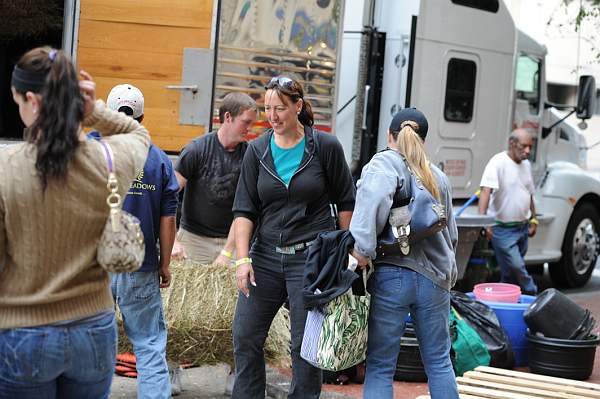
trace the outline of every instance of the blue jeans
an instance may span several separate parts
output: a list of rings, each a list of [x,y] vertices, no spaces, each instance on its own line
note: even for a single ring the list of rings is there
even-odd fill
[[[53,399],[108,398],[115,364],[117,332],[113,311],[84,320],[55,326],[43,326],[0,330],[0,399]]]
[[[522,226],[512,227],[493,226],[492,243],[496,259],[500,269],[502,282],[511,283],[519,285],[524,293],[535,295],[537,292],[537,287],[534,281],[527,271],[524,259],[528,246],[528,224]]]
[[[289,296],[291,331],[292,379],[288,398],[307,399],[319,399],[322,380],[321,370],[311,365],[299,356],[307,314],[302,298],[303,276],[306,255],[306,251],[292,255],[276,253],[274,247],[263,244],[255,244],[250,252],[257,287],[250,286],[250,297],[239,294],[233,325],[234,354],[236,371],[236,377],[232,394],[233,399],[265,398],[266,383],[264,352],[264,344],[272,321],[279,309]]]
[[[125,331],[128,338],[132,344],[136,356],[137,382],[137,397],[142,398],[171,398],[170,380],[166,358],[166,351],[167,333],[163,313],[162,301],[160,293],[158,271],[154,272],[139,272],[115,274],[111,275],[111,289],[122,314]]]
[[[433,399],[457,399],[458,395],[454,372],[450,357],[451,341],[449,331],[450,293],[437,286],[426,277],[409,269],[396,266],[378,265],[368,283],[368,289],[371,294],[364,399],[378,399],[393,398],[393,377],[396,369],[406,317],[409,311],[414,322],[421,355],[427,376],[430,394]]]

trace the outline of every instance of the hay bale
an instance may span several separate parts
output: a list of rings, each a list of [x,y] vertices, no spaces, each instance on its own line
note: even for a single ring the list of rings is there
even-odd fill
[[[238,292],[235,281],[235,272],[233,268],[219,265],[202,265],[186,262],[171,262],[172,283],[169,288],[162,290],[163,304],[168,333],[167,358],[180,363],[205,364],[215,364],[221,362],[233,364],[232,324]],[[265,357],[268,362],[279,364],[289,364],[290,335],[289,316],[287,309],[282,308],[273,321],[265,347]],[[119,352],[132,352],[131,345],[126,337],[118,313],[119,327]]]

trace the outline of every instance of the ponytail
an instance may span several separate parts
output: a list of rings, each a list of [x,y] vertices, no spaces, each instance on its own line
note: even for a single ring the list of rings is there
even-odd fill
[[[302,108],[298,116],[298,120],[302,125],[312,127],[314,124],[314,117],[312,109],[312,105],[305,99],[303,99],[303,103]]]
[[[39,114],[35,121],[25,132],[25,139],[36,147],[37,151],[35,166],[41,180],[42,187],[45,191],[50,181],[65,179],[67,175],[69,165],[74,156],[79,143],[79,136],[80,126],[84,116],[84,101],[80,92],[77,74],[73,65],[70,60],[64,52],[47,47],[40,47],[30,51],[23,56],[17,64],[18,68],[36,74],[45,75],[45,81],[38,93],[41,97]]]
[[[423,141],[417,133],[418,125],[412,121],[406,121],[401,124],[401,129],[395,138],[398,150],[405,158],[411,170],[422,183],[425,188],[438,200],[440,200],[440,194],[437,181],[429,165],[429,161],[426,155]]]

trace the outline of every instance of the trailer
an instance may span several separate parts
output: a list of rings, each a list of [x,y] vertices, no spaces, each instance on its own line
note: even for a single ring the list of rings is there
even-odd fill
[[[586,153],[581,144],[583,140],[580,130],[564,120],[547,98],[545,74],[546,48],[517,29],[503,1],[438,0],[419,1],[367,0],[346,8],[342,46],[340,81],[359,81],[356,88],[340,85],[339,102],[355,98],[353,106],[349,106],[338,116],[335,132],[344,145],[349,162],[357,172],[376,151],[385,146],[387,128],[394,113],[402,107],[415,106],[427,114],[430,125],[426,146],[433,162],[446,172],[452,184],[455,205],[461,205],[477,191],[483,171],[490,157],[506,148],[509,134],[515,128],[526,128],[534,138],[534,148],[530,157],[536,188],[535,202],[540,222],[537,234],[530,242],[526,258],[528,265],[548,264],[552,281],[559,286],[576,287],[584,285],[589,279],[596,264],[600,244],[598,233],[600,226],[600,179],[584,170]],[[490,219],[480,218],[473,205],[458,222],[461,238],[458,254],[459,274],[463,273],[477,227],[490,223]],[[594,102],[597,95],[593,77],[583,77],[580,82],[578,103],[574,110],[581,119],[589,119],[595,110]]]

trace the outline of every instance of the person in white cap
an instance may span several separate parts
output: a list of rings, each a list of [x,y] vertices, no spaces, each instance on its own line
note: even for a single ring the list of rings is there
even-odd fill
[[[133,346],[138,374],[137,392],[139,398],[171,398],[171,388],[166,356],[167,335],[160,290],[169,286],[171,278],[169,267],[171,252],[176,232],[176,216],[179,186],[174,172],[172,163],[166,154],[156,146],[151,144],[144,168],[132,183],[123,205],[123,209],[136,216],[140,221],[146,244],[146,253],[143,265],[137,272],[111,275],[111,290],[123,316],[125,331]],[[144,116],[144,97],[139,89],[129,84],[123,84],[113,87],[106,102],[109,108],[124,113],[141,122]]]

